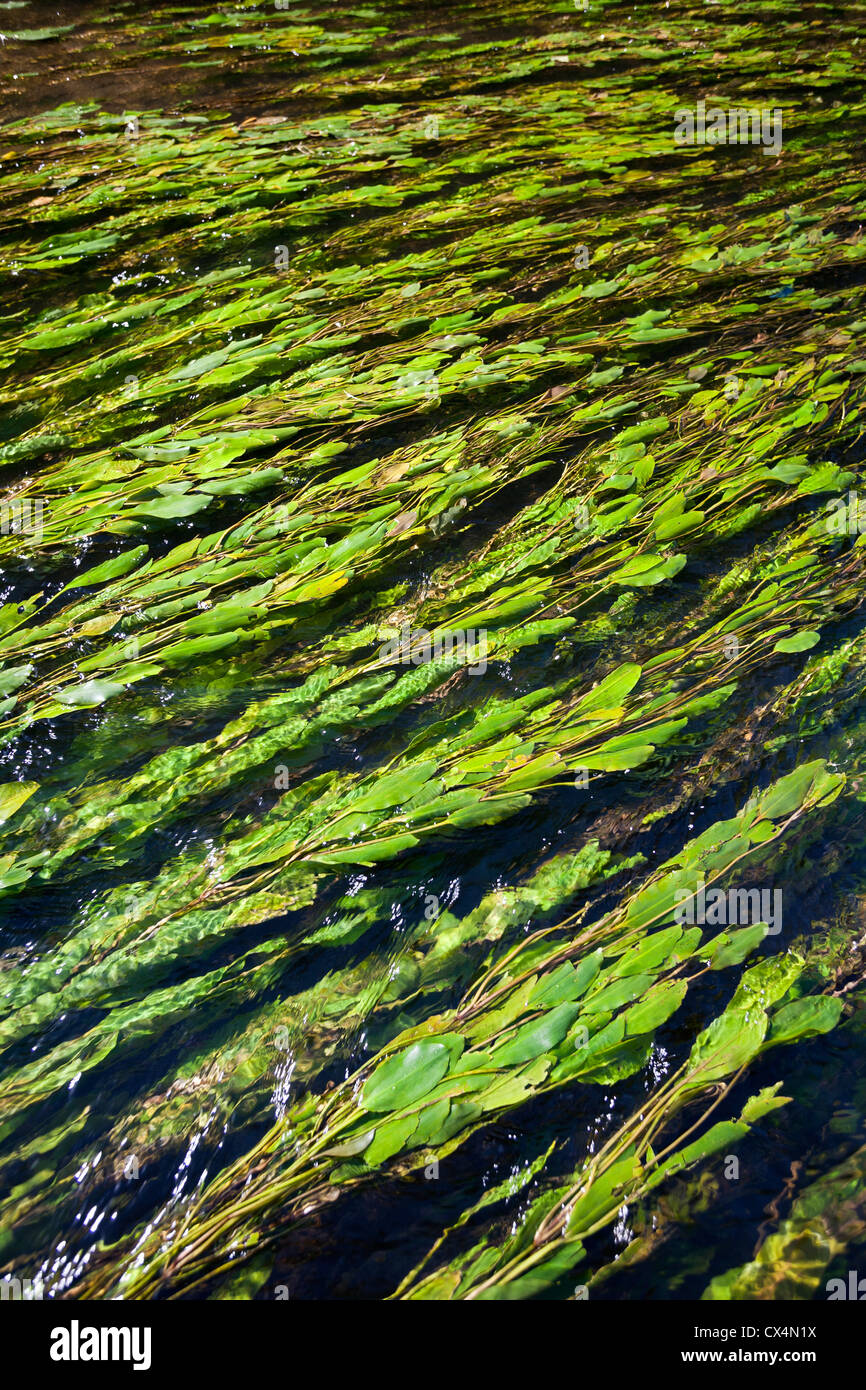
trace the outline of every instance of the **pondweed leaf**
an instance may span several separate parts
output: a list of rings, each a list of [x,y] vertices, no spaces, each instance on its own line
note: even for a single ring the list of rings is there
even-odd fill
[[[535,1021],[523,1025],[511,1039],[496,1047],[491,1054],[491,1065],[502,1067],[530,1061],[556,1047],[562,1040],[579,1012],[579,1007],[569,1001],[555,1006]]]
[[[415,1043],[383,1062],[366,1082],[360,1097],[360,1106],[369,1111],[389,1112],[400,1109],[424,1097],[449,1069],[452,1058],[449,1048],[441,1042],[428,1041]]]
[[[830,1031],[838,1023],[844,1002],[839,998],[827,996],[818,996],[800,999],[782,1007],[772,1017],[767,1041],[769,1046],[794,1041]]]
[[[707,1252],[681,1235],[723,1209],[722,1166],[779,1101],[771,1085],[747,1101],[755,1061],[796,1081],[778,1141],[781,1167],[827,1168],[819,1138],[856,1121],[857,1027],[839,1034],[855,1089],[837,1114],[822,1033],[858,1005],[856,816],[865,770],[862,516],[864,115],[852,64],[857,23],[764,25],[703,6],[701,37],[726,102],[800,93],[781,157],[677,144],[672,97],[696,52],[694,14],[680,3],[631,11],[628,26],[558,26],[540,6],[484,14],[489,36],[451,13],[449,34],[362,7],[344,25],[317,7],[136,15],[93,1],[102,46],[94,68],[88,31],[38,54],[15,77],[17,109],[5,126],[2,258],[9,290],[0,329],[4,374],[0,732],[7,767],[0,885],[7,921],[0,1018],[4,1259],[10,1272],[48,1271],[50,1296],[117,1298],[263,1296],[255,1250],[298,1249],[293,1223],[341,1231],[348,1189],[373,1180],[383,1211],[400,1181],[408,1220],[393,1224],[394,1269],[407,1270],[421,1200],[433,1250],[396,1296],[561,1297],[567,1274],[628,1292],[638,1257],[650,1286],[684,1286]],[[585,1115],[536,1187],[454,1241],[454,1193],[510,1132],[533,1155],[532,1124]],[[45,59],[57,84],[86,70],[93,99],[45,109]],[[121,115],[110,95],[131,64],[155,98]],[[785,936],[757,922],[764,889],[784,894]],[[748,1226],[757,1188],[745,1165],[737,1212]],[[147,1182],[116,1178],[117,1159],[140,1155]],[[714,887],[727,910],[708,922],[699,907]],[[459,1148],[458,1186],[432,1180]],[[779,1049],[809,1040],[809,1068]],[[584,1246],[568,1212],[601,1237]],[[719,990],[732,1003],[710,1024]]]
[[[92,680],[57,692],[55,697],[61,704],[76,708],[90,708],[100,704],[125,690],[123,685],[107,680]]]
[[[768,1027],[767,1014],[756,1004],[750,1007],[730,1008],[697,1037],[688,1059],[688,1076],[683,1084],[687,1087],[702,1086],[731,1074],[747,1064],[759,1051]]]
[[[787,638],[783,638],[775,643],[773,650],[784,653],[795,653],[808,650],[817,645],[820,640],[820,634],[815,631],[804,631]]]
[[[32,782],[18,782],[16,783],[7,783],[0,785],[0,822],[4,823],[10,819],[20,807],[32,797],[39,789],[39,784]]]

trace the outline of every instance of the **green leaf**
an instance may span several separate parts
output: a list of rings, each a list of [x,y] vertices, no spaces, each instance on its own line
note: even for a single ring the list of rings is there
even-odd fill
[[[518,1071],[509,1071],[486,1090],[476,1095],[476,1099],[484,1111],[507,1108],[519,1105],[543,1083],[551,1069],[551,1062],[546,1056],[540,1056]]]
[[[419,1123],[412,1136],[412,1147],[415,1148],[444,1142],[444,1136],[442,1132],[447,1124],[452,1108],[451,1099],[443,1098],[427,1106],[420,1112]],[[481,1113],[479,1107],[468,1104],[466,1112]]]
[[[8,41],[38,42],[55,38],[72,31],[73,24],[6,33],[3,37]]]
[[[441,1042],[421,1041],[385,1060],[366,1081],[359,1102],[361,1108],[368,1111],[388,1112],[403,1108],[424,1097],[445,1075],[451,1063],[451,1051]]]
[[[10,668],[0,672],[0,696],[5,696],[17,689],[26,681],[33,670],[33,665],[29,664],[20,667]]]
[[[201,493],[189,493],[191,494],[168,496],[143,503],[131,509],[130,515],[165,520],[177,519],[192,516],[208,507],[213,499]]]
[[[583,287],[582,293],[584,298],[594,299],[608,297],[617,291],[620,287],[621,282],[617,280],[611,280],[609,281],[597,281]]]
[[[70,589],[87,586],[99,585],[128,573],[148,552],[147,545],[141,545],[99,565],[74,578],[65,588]]]
[[[351,801],[351,810],[354,812],[391,809],[399,805],[404,805],[424,787],[438,770],[438,764],[433,761],[427,761],[413,767],[381,776],[369,790],[362,793]]]
[[[820,642],[820,634],[813,630],[806,630],[786,638],[780,639],[774,646],[773,651],[784,653],[796,653],[810,649]]]
[[[790,1103],[791,1098],[777,1094],[783,1083],[779,1081],[773,1085],[762,1089],[758,1094],[750,1098],[743,1107],[740,1117],[741,1121],[750,1125],[774,1110]]]
[[[285,480],[283,472],[276,468],[267,468],[255,472],[218,479],[199,484],[200,491],[215,495],[245,495],[269,486],[273,486]]]
[[[630,663],[618,666],[574,706],[574,714],[579,718],[601,709],[615,708],[621,705],[626,697],[637,684],[642,674],[642,666]]]
[[[598,950],[579,964],[577,968],[570,962],[564,962],[551,973],[541,977],[529,996],[527,1003],[530,1008],[544,1007],[549,1008],[560,1003],[574,1001],[582,995],[597,973],[600,965],[602,953]]]
[[[659,1027],[678,1009],[684,998],[687,991],[687,981],[667,981],[658,984],[649,990],[645,998],[627,1010],[625,1017],[625,1036],[629,1037],[652,1032]]]
[[[95,707],[123,691],[125,687],[112,681],[95,679],[63,690],[56,693],[55,698],[62,704],[78,708]]]
[[[767,1040],[768,1046],[795,1041],[831,1031],[837,1024],[842,1011],[843,1002],[840,998],[822,995],[802,998],[782,1007],[772,1016]]]
[[[690,511],[685,511],[678,516],[662,520],[655,526],[655,536],[658,541],[664,541],[672,539],[700,525],[704,521],[705,513],[699,509]]]
[[[820,794],[820,790],[826,785],[828,792],[841,788],[845,778],[826,774],[824,762],[817,761],[801,766],[771,785],[760,797],[758,803],[760,816],[775,821],[786,819],[803,805],[810,793]]]
[[[491,1056],[493,1066],[502,1067],[530,1061],[543,1054],[552,1051],[563,1039],[581,1010],[575,1003],[563,1003],[547,1012],[539,1019],[527,1023],[520,1027],[514,1037],[493,1049]]]
[[[610,582],[633,587],[644,587],[653,586],[675,576],[686,563],[686,556],[680,555],[665,559],[659,555],[647,554],[636,557],[610,576]]]
[[[346,1158],[355,1157],[369,1147],[376,1133],[376,1129],[370,1129],[364,1133],[351,1139],[330,1147],[322,1151],[323,1156]]]
[[[752,1060],[760,1049],[767,1031],[768,1021],[766,1013],[755,1004],[749,1008],[729,1008],[699,1035],[688,1058],[689,1073],[684,1083],[686,1087],[703,1086],[727,1076],[738,1070]]]
[[[635,746],[629,750],[605,752],[601,750],[593,754],[583,755],[581,765],[589,770],[595,770],[609,772],[627,770],[639,766],[650,758],[656,750],[651,744]]]
[[[698,1160],[706,1158],[723,1149],[731,1150],[748,1132],[748,1124],[741,1121],[731,1121],[727,1120],[716,1123],[702,1136],[674,1154],[660,1166],[651,1176],[647,1184],[649,1191],[669,1176],[681,1171]]]
[[[207,656],[235,644],[243,634],[240,630],[227,633],[204,635],[188,640],[175,643],[160,652],[160,661],[170,665],[184,663],[190,660]]]
[[[377,1126],[373,1140],[365,1149],[363,1161],[368,1167],[374,1167],[384,1162],[402,1149],[418,1128],[420,1118],[418,1113],[413,1113],[407,1116],[398,1116]]]
[[[633,1144],[623,1157],[612,1164],[574,1201],[569,1214],[566,1229],[570,1237],[586,1231],[606,1212],[617,1210],[623,1203],[623,1193],[641,1174],[641,1166],[635,1155]]]
[[[419,845],[419,838],[411,834],[402,834],[387,837],[380,840],[332,850],[316,851],[311,857],[315,862],[325,864],[359,864],[370,865],[384,861]]]
[[[224,364],[230,356],[230,348],[225,348],[192,360],[182,368],[172,374],[173,379],[180,381],[195,379]]]
[[[699,955],[708,957],[710,969],[716,971],[740,964],[765,938],[769,929],[763,922],[752,926],[733,931],[724,931],[699,951]]]
[[[599,1013],[616,1010],[625,1003],[631,1003],[653,984],[653,976],[649,974],[634,974],[621,979],[616,979],[588,997],[583,1006],[585,1013]]]
[[[22,805],[39,790],[39,784],[35,782],[14,782],[12,783],[0,784],[0,823],[4,823],[9,820]]]
[[[493,825],[516,814],[530,803],[531,799],[528,795],[499,796],[459,808],[448,816],[448,824],[460,829],[467,829],[482,825]]]

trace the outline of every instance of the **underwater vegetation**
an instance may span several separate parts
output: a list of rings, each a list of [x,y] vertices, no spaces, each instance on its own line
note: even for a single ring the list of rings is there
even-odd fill
[[[866,88],[866,6],[541,0],[420,7],[407,3],[60,4],[1,2],[0,365],[0,1274],[54,1299],[822,1299],[866,1261],[866,446]]]

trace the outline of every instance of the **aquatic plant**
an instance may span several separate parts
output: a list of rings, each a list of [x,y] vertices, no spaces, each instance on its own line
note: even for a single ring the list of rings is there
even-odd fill
[[[813,1292],[862,1227],[847,1185],[863,1148],[863,1107],[846,1103],[845,1144],[825,1153],[792,1077],[862,1043],[859,871],[864,767],[862,427],[866,375],[864,106],[854,13],[835,16],[832,34],[778,2],[727,20],[678,0],[667,7],[481,2],[425,20],[392,2],[335,16],[334,8],[168,7],[3,32],[19,73],[14,117],[5,122],[0,350],[8,405],[0,433],[0,762],[0,1176],[4,1273],[41,1278],[49,1297],[271,1297],[291,1247],[293,1278],[306,1279],[304,1233],[353,1223],[373,1193],[415,1193],[426,1214],[373,1279],[374,1297],[561,1298],[620,1279],[685,1247],[676,1218],[658,1220],[665,1241],[624,1233],[622,1211],[665,1214],[665,1202],[722,1202],[719,1163],[773,1132],[808,1174],[753,1257],[759,1185],[743,1181],[743,1236],[688,1276],[695,1297],[761,1297],[783,1282],[805,1218],[828,1212],[826,1256],[792,1286]],[[697,104],[782,112],[782,146],[676,143],[674,111]],[[92,92],[137,68],[143,105],[53,99],[59,73],[74,69]],[[490,1169],[484,1153],[506,1124],[521,1134]]]

